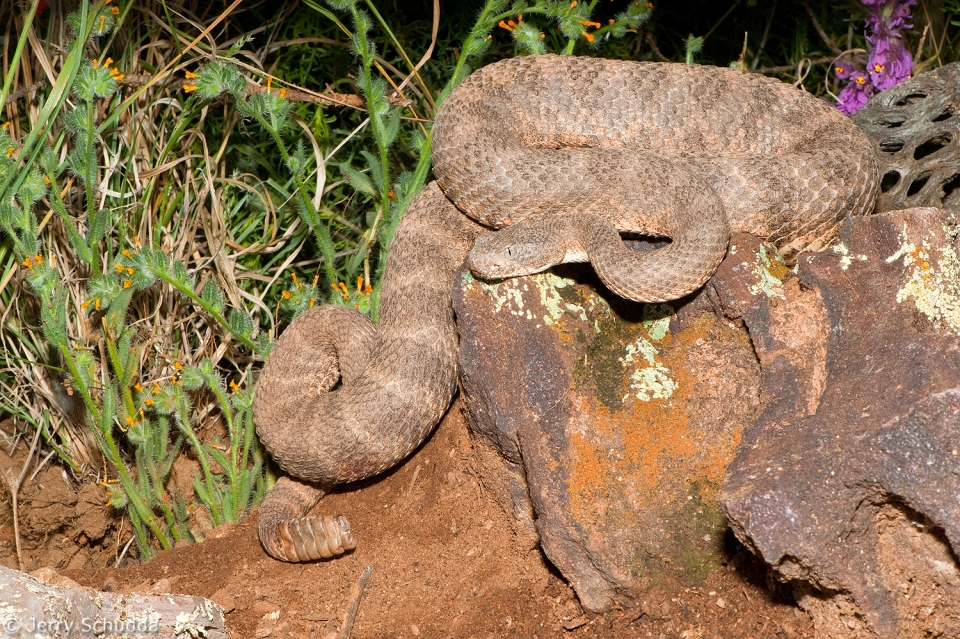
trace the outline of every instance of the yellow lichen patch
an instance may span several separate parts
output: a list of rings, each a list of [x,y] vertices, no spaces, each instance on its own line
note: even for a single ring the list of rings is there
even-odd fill
[[[907,280],[897,293],[896,302],[901,303],[911,297],[917,309],[937,325],[960,335],[960,264],[954,243],[959,229],[945,228],[946,238],[941,245],[934,246],[926,239],[918,246],[908,241],[906,224],[901,233],[901,245],[898,251],[885,260],[890,263],[902,258]]]
[[[753,265],[743,264],[751,269],[757,279],[757,283],[749,287],[751,294],[755,296],[763,294],[770,298],[778,297],[785,298],[782,289],[783,280],[791,270],[786,265],[781,255],[770,245],[762,244],[754,257]]]
[[[539,293],[541,304],[546,311],[543,320],[545,324],[552,325],[562,317],[565,312],[570,312],[587,322],[587,313],[585,308],[581,305],[568,302],[560,295],[559,290],[575,285],[572,280],[566,279],[549,272],[545,272],[534,276]]]

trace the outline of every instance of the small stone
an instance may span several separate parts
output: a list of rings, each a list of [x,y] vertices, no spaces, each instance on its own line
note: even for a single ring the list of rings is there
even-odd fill
[[[29,573],[32,576],[48,584],[55,586],[59,586],[73,588],[80,588],[80,584],[73,580],[58,573],[51,567],[41,567]]]
[[[420,635],[420,631],[419,627],[415,624],[411,624],[410,627],[411,632],[414,636],[418,636]]]
[[[225,588],[222,588],[215,592],[210,598],[213,602],[219,605],[223,608],[224,613],[229,613],[235,609],[235,595]]]
[[[668,601],[664,601],[659,605],[660,617],[664,619],[668,619],[671,617],[672,607]]]
[[[726,607],[726,601],[722,598],[718,598],[715,603],[718,607],[722,609]]]
[[[589,622],[589,618],[585,615],[581,615],[572,619],[564,621],[561,624],[564,629],[568,630],[574,630],[581,627],[585,625]]]
[[[276,628],[280,613],[279,609],[276,611],[263,615],[256,628],[254,635],[256,639],[263,639],[270,636]]]
[[[252,608],[253,613],[257,615],[262,615],[279,614],[280,607],[277,605],[265,600],[260,600],[255,603]]]
[[[170,579],[166,578],[162,578],[154,583],[151,587],[150,591],[155,594],[166,594],[171,593],[172,587]]]

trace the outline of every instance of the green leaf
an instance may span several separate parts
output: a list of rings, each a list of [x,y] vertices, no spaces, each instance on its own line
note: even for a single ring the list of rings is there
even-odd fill
[[[66,312],[67,290],[61,287],[57,291],[51,304],[45,303],[41,305],[41,327],[45,338],[52,344],[60,349],[68,349],[69,342],[66,330]]]
[[[105,208],[99,210],[90,217],[87,238],[88,247],[94,248],[104,236],[111,218],[112,210]]]
[[[164,251],[145,248],[141,248],[141,254],[149,268],[158,273],[167,274],[170,260]]]
[[[183,386],[186,390],[194,391],[204,385],[205,378],[201,370],[196,367],[184,367],[181,379]]]
[[[231,308],[227,318],[230,331],[235,335],[248,339],[253,330],[253,322],[251,317],[247,312]]]
[[[370,170],[369,176],[372,180],[376,188],[376,195],[383,194],[386,190],[386,186],[383,182],[383,175],[384,171],[379,158],[366,150],[362,150],[361,154],[366,160]]]
[[[206,449],[210,455],[220,466],[226,470],[230,468],[231,462],[223,452],[215,447],[211,446]]]
[[[258,334],[256,341],[256,351],[265,358],[269,355],[272,345],[269,336],[266,332]]]
[[[385,122],[384,131],[384,138],[383,142],[385,147],[388,147],[392,145],[396,139],[399,130],[400,120],[400,112],[398,108],[390,108]]]
[[[221,314],[224,306],[225,298],[223,293],[213,278],[208,278],[204,285],[201,294],[201,298],[205,306],[214,313]]]
[[[177,260],[172,263],[171,272],[171,278],[176,286],[183,288],[193,289],[192,282],[182,261]]]
[[[368,176],[345,163],[339,166],[349,184],[362,193],[375,198],[378,194],[377,190],[374,184]]]

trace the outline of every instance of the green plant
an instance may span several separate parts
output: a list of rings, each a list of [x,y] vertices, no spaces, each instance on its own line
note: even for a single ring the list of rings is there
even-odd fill
[[[141,189],[134,189],[118,167],[124,162],[134,172],[137,158],[121,137],[132,129],[112,128],[121,117],[141,126],[130,108],[141,91],[123,101],[118,91],[125,76],[105,53],[89,57],[95,39],[107,36],[128,17],[131,3],[123,10],[110,4],[85,2],[65,19],[74,35],[59,75],[23,142],[17,144],[8,121],[0,132],[0,227],[4,232],[7,273],[18,264],[30,296],[4,286],[3,305],[17,311],[5,319],[3,360],[16,376],[42,381],[53,399],[63,394],[80,400],[79,426],[92,436],[96,451],[83,448],[84,439],[57,427],[46,410],[39,417],[23,406],[5,406],[35,425],[68,466],[77,471],[97,469],[108,476],[109,503],[129,515],[141,557],[198,534],[190,528],[191,511],[202,506],[214,524],[236,520],[265,492],[262,452],[254,436],[250,390],[244,391],[232,379],[233,396],[228,396],[222,376],[209,358],[194,358],[194,347],[202,355],[202,342],[184,317],[195,316],[226,343],[235,342],[248,353],[265,355],[269,347],[268,335],[258,334],[253,319],[243,307],[225,304],[225,295],[203,263],[190,269],[183,259],[171,259],[163,245],[172,225],[153,228],[154,178]],[[193,486],[199,505],[169,484],[175,459],[188,451],[203,469]],[[222,444],[215,435],[201,441],[198,406],[211,394],[214,398],[212,416],[219,414],[227,437]],[[174,133],[185,130],[198,114],[191,103],[169,121]],[[172,325],[151,322],[151,303],[160,300],[172,311]],[[161,165],[175,149],[176,135],[155,156]],[[162,286],[186,299],[188,308],[172,304]],[[14,67],[23,60],[26,38],[21,38],[13,58]],[[160,347],[156,332],[165,333],[173,354]],[[36,1],[22,33],[31,30]],[[198,294],[196,281],[199,274],[208,275]],[[181,355],[199,363],[179,364]],[[102,166],[104,155],[117,161]],[[62,162],[58,150],[68,150]],[[238,368],[237,380],[247,374]],[[39,322],[40,336],[32,329]]]
[[[563,53],[572,53],[579,42],[593,47],[636,30],[649,16],[650,6],[635,1],[605,25],[589,20],[599,0],[588,3],[542,0],[534,3],[491,0],[485,3],[476,21],[463,42],[460,55],[439,91],[432,91],[420,72],[427,55],[416,65],[372,1],[332,0],[327,3],[335,10],[349,14],[351,27],[346,26],[333,12],[310,0],[305,4],[327,19],[349,38],[350,49],[359,62],[355,79],[368,116],[321,161],[313,161],[302,138],[289,143],[291,106],[284,89],[273,90],[268,76],[265,91],[252,91],[234,63],[220,59],[203,66],[188,86],[202,99],[210,100],[225,92],[229,94],[242,115],[257,122],[271,137],[294,184],[290,194],[299,217],[311,230],[321,254],[326,287],[321,289],[294,279],[284,294],[285,307],[295,315],[318,301],[353,305],[376,319],[385,258],[403,212],[428,179],[430,164],[430,128],[420,122],[431,117],[448,92],[470,72],[470,64],[488,51],[492,31],[499,26],[512,32],[519,51],[530,53],[546,52],[545,35],[528,18],[533,15],[553,20],[564,37]],[[329,180],[317,179],[318,189],[309,190],[310,177],[322,172],[345,143],[365,129],[371,133],[357,142],[360,148],[336,164],[346,183],[357,193],[346,200],[360,199],[370,207],[359,220],[353,214],[335,214],[333,205],[315,206],[329,190],[324,189]],[[393,67],[380,57],[372,32],[375,21],[407,70],[406,76],[396,77],[385,70]],[[414,156],[413,168],[404,168],[396,150],[399,137],[405,137]],[[403,90],[412,81],[420,84],[423,103],[400,105],[405,97]],[[414,124],[405,128],[402,113],[407,109]],[[343,282],[357,281],[356,293],[351,294]]]

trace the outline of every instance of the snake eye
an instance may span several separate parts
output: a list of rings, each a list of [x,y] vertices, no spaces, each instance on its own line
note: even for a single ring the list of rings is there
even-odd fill
[[[506,250],[507,255],[508,257],[512,257],[513,255],[512,247],[508,247]]]

